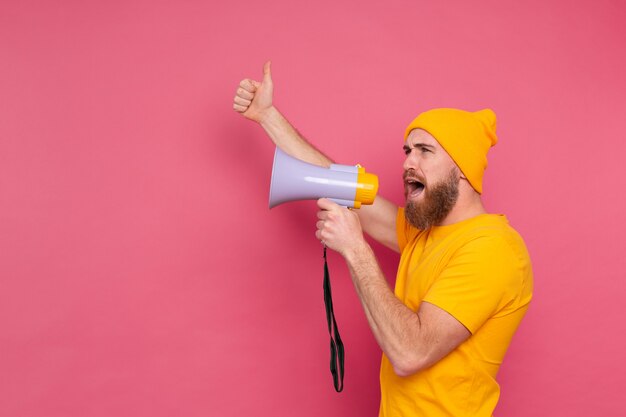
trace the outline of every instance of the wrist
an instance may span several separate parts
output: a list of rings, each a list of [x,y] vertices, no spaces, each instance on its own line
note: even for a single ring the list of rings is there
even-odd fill
[[[372,257],[373,253],[368,243],[364,239],[357,244],[353,246],[348,249],[342,254],[347,263],[353,265],[363,263],[368,257]]]
[[[280,112],[272,105],[263,111],[259,113],[257,120],[260,125],[264,128],[266,128],[274,123],[274,121],[280,118]]]

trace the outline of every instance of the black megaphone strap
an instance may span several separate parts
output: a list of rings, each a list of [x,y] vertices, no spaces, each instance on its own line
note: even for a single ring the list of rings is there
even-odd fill
[[[330,337],[330,369],[333,379],[334,388],[338,392],[343,391],[344,365],[344,361],[345,357],[344,346],[341,339],[334,314],[331,289],[329,273],[327,262],[326,247],[324,244],[324,279],[323,284],[326,315]]]

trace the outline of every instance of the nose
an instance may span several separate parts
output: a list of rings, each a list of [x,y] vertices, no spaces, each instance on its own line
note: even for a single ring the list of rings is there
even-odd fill
[[[416,153],[414,149],[410,149],[412,150],[406,156],[403,166],[404,171],[406,171],[410,169],[417,170],[418,166],[418,157],[417,159]]]

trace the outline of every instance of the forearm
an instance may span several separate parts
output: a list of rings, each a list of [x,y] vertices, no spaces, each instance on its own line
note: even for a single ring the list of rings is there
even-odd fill
[[[369,245],[365,244],[346,256],[346,259],[357,294],[361,302],[371,329],[379,345],[391,362],[398,374],[410,374],[408,370],[419,368],[425,353],[421,351],[425,348],[420,341],[421,324],[418,314],[412,311],[399,300],[391,290],[383,274]]]
[[[259,123],[263,128],[276,146],[288,154],[303,161],[320,166],[327,167],[331,165],[333,161],[307,141],[287,120],[273,105],[268,109]]]

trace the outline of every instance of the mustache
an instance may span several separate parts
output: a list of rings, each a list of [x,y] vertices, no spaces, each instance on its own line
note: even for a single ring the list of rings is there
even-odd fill
[[[419,176],[417,174],[414,169],[408,169],[403,172],[403,181],[405,182],[408,180],[414,180],[418,181],[423,184],[425,184],[425,180]]]

